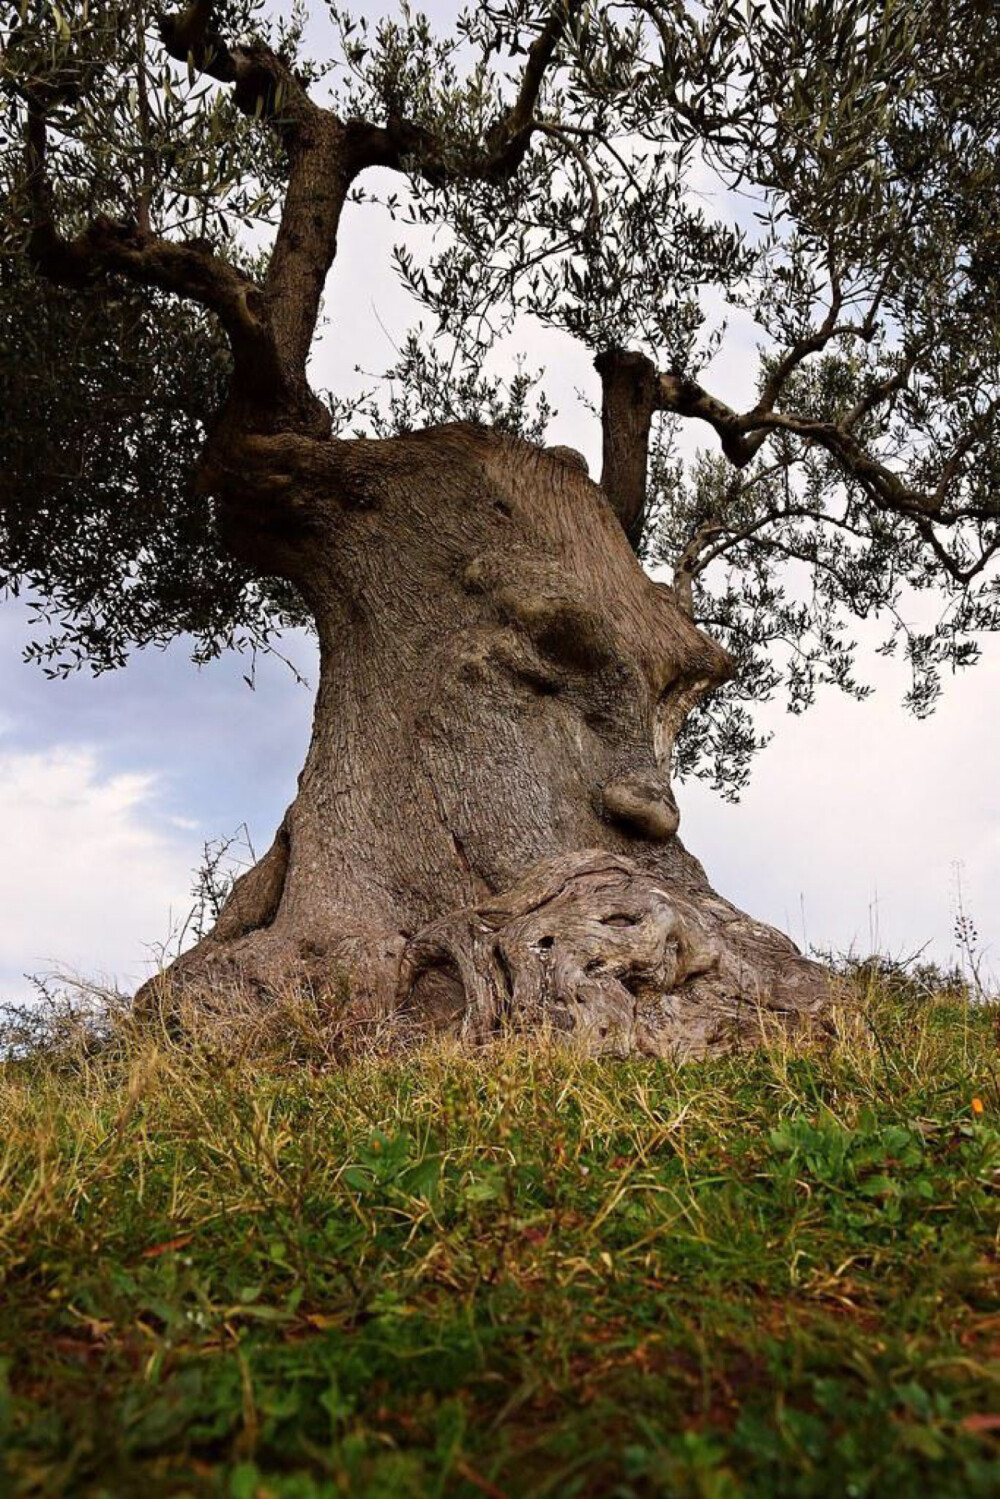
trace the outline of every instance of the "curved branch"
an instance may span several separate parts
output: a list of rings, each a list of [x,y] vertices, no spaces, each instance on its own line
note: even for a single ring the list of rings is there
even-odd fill
[[[265,281],[265,294],[276,346],[290,383],[299,388],[299,402],[317,427],[324,425],[320,404],[306,391],[305,368],[315,330],[325,279],[336,253],[337,233],[351,178],[346,161],[343,125],[332,112],[315,104],[289,64],[271,49],[259,43],[231,47],[211,26],[213,0],[195,0],[182,14],[161,18],[160,29],[166,51],[177,60],[186,61],[218,82],[232,86],[234,100],[245,115],[263,118],[280,137],[288,156],[289,174],[280,222]]]
[[[544,26],[529,48],[516,98],[487,134],[483,151],[476,160],[457,166],[449,159],[443,142],[428,128],[400,117],[391,117],[383,127],[364,120],[347,121],[351,165],[355,172],[378,165],[395,170],[414,170],[434,185],[457,180],[508,180],[519,169],[529,148],[532,134],[540,128],[535,112],[544,79],[566,29],[582,8],[582,0],[556,0]]]
[[[191,64],[198,71],[220,83],[234,86],[234,100],[243,113],[268,119],[284,136],[292,133],[316,114],[324,113],[311,100],[289,65],[269,48],[258,43],[230,47],[212,25],[213,0],[193,0],[192,4],[180,14],[161,16],[159,26],[161,38],[168,54],[179,62]]]
[[[571,155],[580,167],[587,181],[590,204],[586,222],[585,232],[591,233],[599,226],[601,214],[600,194],[596,175],[583,151],[562,126],[556,123],[543,120],[535,120],[534,127],[538,132],[559,142],[567,153]]]
[[[842,288],[831,251],[829,259],[830,293],[830,304],[823,322],[811,334],[796,341],[784,354],[766,380],[756,409],[761,412],[772,411],[788,378],[800,364],[812,354],[821,352],[836,334],[847,330],[838,328],[837,319],[843,304]]]
[[[994,519],[1000,516],[1000,497],[990,506],[947,506],[947,490],[983,430],[1000,408],[999,398],[975,421],[943,466],[937,486],[930,493],[914,488],[872,454],[854,436],[852,428],[858,418],[901,388],[899,375],[870,390],[862,403],[837,422],[756,408],[742,415],[704,390],[698,383],[668,374],[658,376],[658,408],[705,421],[720,435],[723,452],[737,468],[746,466],[772,432],[785,432],[824,449],[838,462],[845,474],[859,482],[869,497],[886,510],[914,519],[950,525],[967,518]]]
[[[660,374],[658,378],[657,409],[705,421],[713,427],[720,437],[724,454],[738,468],[746,467],[766,439],[766,432],[746,436],[743,418],[725,403],[710,395],[695,381],[671,374]]]
[[[919,532],[945,571],[953,581],[964,587],[970,583],[985,570],[994,557],[1000,552],[1000,539],[986,547],[975,561],[964,567],[952,555],[942,543],[936,534],[931,523],[925,520],[918,520],[916,524]]]
[[[900,392],[906,387],[919,355],[923,350],[922,346],[914,346],[905,353],[899,369],[890,376],[872,385],[844,417],[840,424],[844,430],[850,431],[860,421],[878,406]]]
[[[255,408],[254,424],[269,428],[294,427],[317,438],[329,435],[329,414],[305,383],[305,363],[318,315],[319,299],[335,243],[337,222],[347,188],[334,171],[339,122],[311,102],[285,62],[263,47],[227,48],[209,26],[211,7],[207,0],[197,0],[179,17],[164,17],[159,25],[168,50],[174,57],[189,58],[211,77],[233,85],[238,106],[248,113],[262,110],[280,132],[290,157],[289,183],[281,223],[264,284],[260,286],[200,240],[176,242],[150,232],[148,202],[140,198],[137,221],[95,217],[73,238],[60,233],[47,168],[47,113],[53,101],[35,85],[22,90],[27,109],[25,149],[29,253],[39,271],[53,281],[72,286],[86,285],[104,276],[120,276],[188,298],[217,315],[229,340],[234,360],[233,396]]]
[[[228,336],[234,358],[235,382],[241,394],[274,401],[284,389],[283,376],[266,318],[262,289],[201,243],[175,243],[158,237],[137,226],[98,216],[73,238],[61,236],[54,220],[51,189],[46,168],[47,133],[44,107],[29,97],[26,138],[26,173],[30,212],[28,251],[38,270],[56,284],[83,287],[106,275],[115,275],[187,297],[216,314]]]

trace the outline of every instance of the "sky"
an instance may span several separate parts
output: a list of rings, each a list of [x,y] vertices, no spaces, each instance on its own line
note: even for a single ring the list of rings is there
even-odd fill
[[[0,604],[0,998],[24,998],[30,991],[26,975],[65,974],[130,988],[169,950],[191,906],[191,885],[205,842],[243,829],[258,852],[265,850],[294,788],[308,740],[312,695],[277,661],[260,663],[254,692],[244,682],[245,663],[234,657],[199,669],[190,664],[183,644],[136,655],[124,672],[52,682],[20,659],[28,628],[21,604]],[[975,922],[987,970],[1000,975],[1000,641],[987,640],[981,664],[947,683],[943,701],[929,720],[915,721],[900,705],[907,681],[901,665],[869,654],[863,664],[877,691],[859,704],[828,688],[801,718],[767,705],[758,720],[775,738],[757,760],[749,788],[735,807],[695,781],[678,787],[682,838],[703,862],[717,889],[747,911],[786,930],[803,947],[952,959],[958,894]],[[393,229],[362,208],[349,209],[340,235],[341,251],[327,287],[327,325],[314,358],[314,380],[342,393],[357,388],[355,368],[384,369],[418,314],[390,270]],[[587,352],[559,333],[528,327],[509,350],[546,367],[546,391],[559,411],[546,440],[576,447],[599,469],[599,429],[574,392],[598,393]],[[738,403],[749,391],[756,362],[753,329],[737,323],[704,381],[720,397]],[[311,684],[315,682],[313,643],[302,634],[286,642],[286,650]]]

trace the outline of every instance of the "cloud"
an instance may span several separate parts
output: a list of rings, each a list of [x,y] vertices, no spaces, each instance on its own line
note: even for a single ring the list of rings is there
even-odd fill
[[[679,789],[683,836],[704,863],[717,888],[753,914],[784,928],[800,943],[866,952],[876,947],[902,957],[929,943],[927,956],[946,962],[954,953],[954,917],[959,876],[965,902],[978,927],[988,970],[1000,977],[1000,933],[996,897],[1000,884],[1000,789],[990,771],[1000,727],[1000,650],[990,641],[979,666],[949,682],[941,706],[923,723],[900,709],[901,673],[897,663],[866,661],[867,675],[878,687],[870,701],[855,703],[828,691],[811,711],[796,719],[773,705],[761,713],[761,725],[776,730],[775,742],[761,755],[742,803],[735,807],[723,804],[703,786],[690,782]]]
[[[187,910],[191,849],[172,832],[158,805],[160,781],[154,774],[107,772],[94,750],[78,746],[53,746],[37,752],[0,752],[0,997],[25,994],[24,974],[61,968],[130,985],[147,972],[145,945],[168,938],[169,906],[178,914]]]

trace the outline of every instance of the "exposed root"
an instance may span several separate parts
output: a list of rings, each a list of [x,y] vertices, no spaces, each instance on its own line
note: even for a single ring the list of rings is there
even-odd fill
[[[788,939],[748,918],[714,895],[682,889],[620,856],[594,851],[557,858],[535,867],[501,899],[449,915],[418,933],[404,951],[396,997],[397,1011],[431,1027],[457,1029],[472,1041],[484,1042],[502,1028],[552,1031],[590,1052],[698,1055],[757,1039],[770,1024],[790,1027],[821,1015],[831,997],[827,971],[803,958]]]
[[[325,995],[330,1020],[348,1036],[379,1036],[381,1046],[405,1045],[430,1033],[447,1033],[481,1045],[505,1031],[552,1036],[591,1053],[694,1056],[753,1043],[774,1027],[790,1029],[822,1017],[831,997],[828,972],[804,958],[787,938],[747,917],[709,891],[669,879],[619,855],[593,850],[547,860],[532,868],[507,894],[448,914],[407,939],[396,933],[332,934],[324,941],[292,943],[276,925],[226,942],[208,942],[181,960],[170,982],[207,993],[233,988],[257,993],[264,1009],[295,975],[316,995]]]

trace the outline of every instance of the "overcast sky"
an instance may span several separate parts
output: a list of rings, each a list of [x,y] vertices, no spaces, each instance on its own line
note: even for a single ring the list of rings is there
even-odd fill
[[[24,609],[8,602],[0,614],[0,997],[25,994],[25,975],[62,970],[128,986],[140,979],[190,907],[190,883],[204,843],[246,824],[258,852],[265,849],[293,792],[310,730],[311,695],[278,663],[263,663],[251,693],[238,658],[197,670],[182,646],[136,656],[125,672],[53,683],[19,659],[25,636]],[[923,947],[940,961],[951,958],[958,879],[993,971],[1000,971],[1000,647],[989,640],[981,665],[950,682],[936,715],[918,723],[899,706],[907,681],[900,665],[871,656],[863,665],[879,691],[860,705],[830,690],[800,719],[768,707],[760,720],[776,737],[759,759],[740,806],[727,805],[697,782],[678,787],[683,836],[721,892],[751,913],[783,927],[803,946],[905,955]],[[364,210],[351,208],[340,235],[342,250],[328,286],[328,326],[315,358],[316,381],[344,392],[356,387],[355,363],[380,371],[417,314],[390,271],[391,229]],[[526,327],[518,346],[547,370],[547,391],[559,412],[547,439],[578,447],[599,468],[597,422],[576,400],[576,389],[598,393],[587,353],[560,335]],[[752,387],[755,359],[753,330],[738,326],[705,381],[722,397],[739,401]],[[312,644],[304,636],[288,642],[288,652],[314,683]]]

